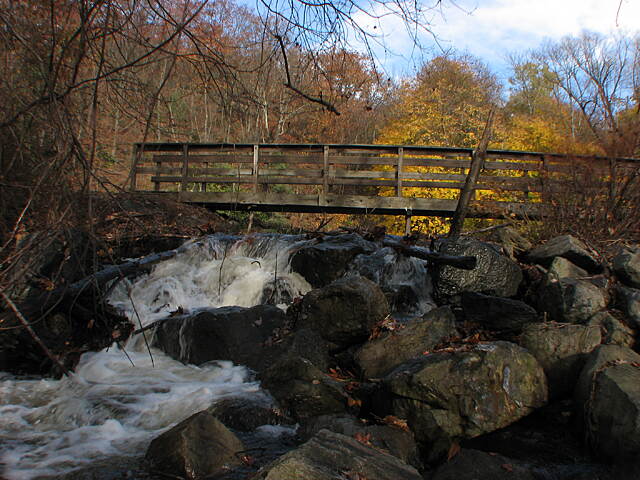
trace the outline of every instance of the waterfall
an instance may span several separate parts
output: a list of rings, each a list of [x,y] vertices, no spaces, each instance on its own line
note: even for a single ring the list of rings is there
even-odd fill
[[[247,369],[227,361],[218,361],[199,366],[184,365],[151,348],[154,366],[140,335],[130,339],[122,349],[115,345],[100,352],[84,353],[74,375],[60,380],[24,378],[0,373],[0,475],[9,479],[29,479],[37,477],[56,476],[103,461],[143,456],[151,439],[192,414],[205,409],[217,400],[229,396],[258,394],[260,388]],[[148,325],[176,311],[193,312],[200,309],[231,305],[248,306],[269,302],[284,308],[295,298],[303,295],[312,288],[302,276],[289,270],[289,256],[308,241],[303,236],[259,235],[239,237],[218,234],[192,241],[175,257],[158,264],[147,274],[117,282],[111,290],[109,302],[137,325]],[[424,262],[413,259],[398,259],[396,254],[387,248],[373,255],[361,255],[353,264],[352,271],[364,274],[389,290],[410,284],[420,298],[412,314],[419,314],[430,308]]]

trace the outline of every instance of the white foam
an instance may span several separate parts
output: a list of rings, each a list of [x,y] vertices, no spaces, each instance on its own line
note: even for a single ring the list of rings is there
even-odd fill
[[[154,366],[141,338],[130,339],[126,348],[133,366],[123,351],[115,346],[101,352],[84,354],[74,376],[60,380],[19,379],[3,373],[0,379],[0,459],[1,476],[11,479],[28,479],[47,475],[56,476],[99,460],[114,457],[143,455],[151,439],[187,417],[210,406],[216,399],[259,392],[259,385],[250,380],[246,368],[227,362],[217,362],[200,366],[184,365],[153,349]],[[150,273],[132,282],[124,281],[115,286],[109,301],[134,321],[146,325],[181,307],[186,311],[199,308],[229,305],[252,306],[260,302],[266,284],[276,278],[289,289],[292,296],[300,295],[312,288],[301,276],[288,272],[288,250],[297,242],[295,237],[264,236],[241,240],[220,236],[192,243],[174,258],[156,265]]]

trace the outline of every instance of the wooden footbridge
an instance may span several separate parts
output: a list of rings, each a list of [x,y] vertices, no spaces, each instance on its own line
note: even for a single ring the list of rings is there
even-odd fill
[[[469,171],[473,150],[465,148],[372,145],[250,144],[139,143],[134,145],[131,178],[133,191],[161,193],[176,196],[180,201],[203,205],[220,210],[245,210],[440,216],[452,216]],[[505,216],[538,216],[545,205],[553,204],[555,195],[566,190],[566,183],[588,171],[605,179],[610,168],[632,168],[637,172],[640,162],[634,159],[611,159],[488,149],[483,157],[483,169],[475,186],[469,216],[498,218]]]

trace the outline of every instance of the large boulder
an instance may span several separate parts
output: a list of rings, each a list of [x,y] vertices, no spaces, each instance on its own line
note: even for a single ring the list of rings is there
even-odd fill
[[[326,430],[322,430],[300,447],[284,455],[260,471],[253,479],[258,480],[333,480],[342,478],[346,479],[405,480],[424,480],[418,471],[394,456],[376,449],[362,441]]]
[[[420,318],[412,319],[398,328],[384,333],[377,338],[367,342],[355,353],[355,359],[365,377],[371,378],[384,376],[399,365],[412,358],[421,355],[426,351],[432,350],[435,346],[458,334],[456,327],[455,317],[449,307],[440,307],[429,312]]]
[[[324,429],[350,437],[363,439],[370,443],[373,447],[389,453],[399,458],[403,461],[419,469],[423,468],[414,436],[404,425],[394,425],[393,419],[387,424],[381,425],[365,423],[351,415],[322,415],[303,422],[297,432],[299,437],[305,442]]]
[[[465,292],[462,296],[462,306],[466,320],[480,324],[484,328],[500,332],[514,333],[518,333],[527,325],[541,321],[541,319],[536,310],[522,301],[500,297],[491,296],[473,292]]]
[[[640,455],[640,355],[629,349],[614,345],[604,345],[597,348],[590,356],[580,376],[575,394],[577,418],[591,447],[606,459],[624,462],[636,458]]]
[[[342,234],[325,236],[318,239],[317,243],[308,244],[299,249],[291,256],[290,263],[292,271],[299,273],[315,288],[322,287],[343,276],[346,272],[351,261],[359,254],[372,252],[376,248],[374,244],[365,240],[361,236],[354,234]]]
[[[193,415],[153,440],[148,449],[145,457],[151,464],[153,469],[170,475],[188,479],[199,479],[223,473],[233,467],[241,464],[240,456],[236,454],[245,450],[241,441],[218,420],[208,412],[200,412]]]
[[[335,380],[322,371],[306,358],[293,354],[289,354],[281,357],[261,374],[262,387],[268,390],[283,408],[287,414],[298,420],[325,414],[344,413],[348,410],[348,396],[343,389],[343,384]]]
[[[597,326],[602,331],[602,344],[614,344],[630,348],[634,346],[635,342],[635,334],[634,330],[630,328],[607,311],[603,311],[596,314],[588,321],[587,325],[592,326]]]
[[[438,298],[444,302],[448,301],[464,292],[478,292],[501,297],[511,297],[516,294],[523,277],[519,266],[492,246],[471,238],[465,238],[454,241],[448,240],[440,242],[438,248],[439,252],[444,254],[462,256],[474,256],[477,260],[476,267],[472,270],[466,270],[444,265],[434,269],[434,277],[435,291]]]
[[[389,307],[384,294],[376,284],[361,276],[350,276],[338,280],[325,287],[312,290],[303,297],[297,324],[300,327],[307,327],[319,333],[326,340],[334,343],[341,347],[345,347],[365,341],[370,335],[375,325],[386,318],[389,313]]]
[[[616,297],[616,302],[618,307],[626,316],[635,329],[640,328],[640,290],[621,286],[618,286],[615,291]]]
[[[471,449],[463,449],[449,461],[437,468],[434,472],[430,480],[511,480],[515,479],[522,480],[537,480],[539,477],[533,474],[532,471],[516,463],[512,460],[501,455],[493,454]]]
[[[528,350],[538,361],[547,375],[550,398],[559,398],[568,396],[573,393],[576,380],[586,360],[587,354],[600,344],[602,339],[599,326],[592,326],[573,324],[564,324],[552,322],[541,323],[529,325],[524,328],[520,341],[520,345]]]
[[[178,316],[162,321],[157,327],[153,340],[153,345],[159,348],[172,357],[182,362],[199,365],[212,360],[229,360],[249,367],[257,371],[263,370],[273,359],[276,352],[268,347],[270,340],[280,332],[287,321],[284,312],[276,307],[268,305],[260,305],[251,308],[239,307],[225,307],[207,310],[191,315]]]
[[[640,250],[631,251],[627,250],[617,255],[613,260],[613,269],[615,273],[620,279],[624,283],[628,286],[633,288],[640,289]]]
[[[555,257],[563,257],[579,267],[591,273],[599,273],[602,269],[602,265],[594,253],[582,242],[576,238],[570,235],[565,235],[551,238],[544,244],[536,247],[527,253],[527,260],[532,263],[537,263],[546,267],[550,266]]]
[[[402,365],[385,377],[384,383],[391,397],[391,414],[407,420],[409,426],[425,449],[428,461],[439,460],[448,450],[452,442],[459,439],[472,438],[509,425],[547,402],[547,382],[543,369],[532,355],[517,345],[507,342],[494,342],[468,346],[457,351],[438,352],[415,359]]]
[[[543,285],[539,294],[539,310],[547,313],[550,320],[569,323],[585,323],[595,314],[605,308],[607,304],[606,293],[589,281],[569,278],[564,278],[560,280],[551,280]]]

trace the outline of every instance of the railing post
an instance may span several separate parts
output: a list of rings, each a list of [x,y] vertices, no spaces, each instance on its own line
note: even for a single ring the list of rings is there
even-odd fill
[[[402,190],[402,179],[403,159],[404,155],[403,151],[403,147],[398,147],[398,158],[396,168],[396,179],[397,177],[396,196],[398,197],[403,197]]]
[[[325,145],[323,148],[323,158],[322,181],[322,192],[320,197],[322,205],[326,205],[326,199],[329,189],[329,146]]]
[[[259,145],[254,145],[253,148],[253,188],[254,192],[258,192],[258,178],[259,156]]]
[[[161,173],[161,167],[162,163],[161,161],[157,161],[156,164],[156,177],[159,177]],[[155,182],[154,183],[154,190],[156,191],[160,191],[160,183],[161,182],[157,181]]]
[[[208,170],[209,164],[208,162],[204,162],[203,165],[204,172],[204,176],[208,175]],[[201,192],[206,192],[207,184],[207,182],[203,182],[200,184],[200,188]]]
[[[138,164],[140,144],[134,144],[132,150],[131,164],[130,179],[130,189],[132,192],[136,191],[137,185],[137,164]]]
[[[181,187],[180,192],[186,192],[188,183],[187,181],[188,173],[188,153],[189,155],[188,149],[189,147],[187,143],[183,144],[182,153],[183,160],[182,169]]]

